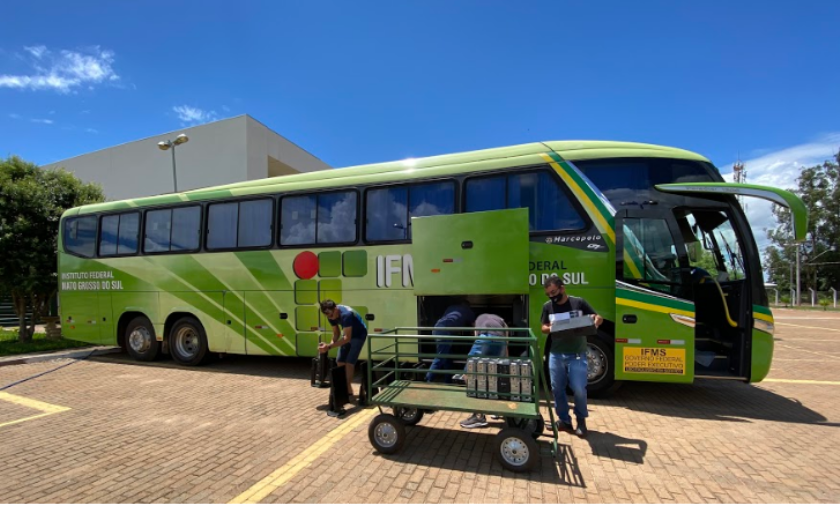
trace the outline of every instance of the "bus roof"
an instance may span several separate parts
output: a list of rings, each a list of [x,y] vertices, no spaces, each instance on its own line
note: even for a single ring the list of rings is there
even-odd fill
[[[309,187],[313,189],[382,182],[394,182],[403,179],[413,179],[424,175],[439,176],[449,167],[454,174],[491,168],[489,164],[497,164],[507,158],[525,157],[553,151],[566,160],[573,161],[607,158],[645,157],[670,158],[709,162],[706,158],[690,151],[658,145],[628,142],[598,141],[547,141],[414,159],[403,160],[282,176],[198,189],[176,194],[169,194],[89,205],[68,210],[64,215],[73,215],[112,211],[193,201],[214,200],[238,195],[298,191]]]

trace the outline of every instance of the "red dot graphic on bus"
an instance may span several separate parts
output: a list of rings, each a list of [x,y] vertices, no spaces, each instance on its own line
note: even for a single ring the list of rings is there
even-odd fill
[[[298,277],[302,279],[311,279],[316,275],[319,269],[319,264],[318,257],[312,252],[306,251],[297,255],[293,263],[293,270]]]

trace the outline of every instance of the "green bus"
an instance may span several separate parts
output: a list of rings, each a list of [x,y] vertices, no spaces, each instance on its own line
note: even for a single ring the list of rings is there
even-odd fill
[[[59,246],[60,308],[63,334],[69,339],[123,347],[136,360],[152,360],[167,352],[178,364],[197,365],[216,354],[316,356],[319,341],[330,337],[331,329],[318,310],[317,301],[328,298],[353,307],[365,317],[371,332],[401,326],[433,326],[451,296],[467,296],[476,312],[496,312],[513,327],[531,327],[539,335],[544,279],[553,274],[563,278],[571,295],[583,297],[606,319],[597,336],[589,337],[589,393],[607,393],[626,380],[690,383],[699,377],[759,382],[767,375],[772,361],[774,324],[763,282],[759,253],[737,195],[765,198],[792,209],[797,239],[803,238],[807,222],[804,204],[795,195],[773,188],[726,183],[708,159],[689,151],[641,143],[555,141],[300,174],[69,209],[61,219]]]

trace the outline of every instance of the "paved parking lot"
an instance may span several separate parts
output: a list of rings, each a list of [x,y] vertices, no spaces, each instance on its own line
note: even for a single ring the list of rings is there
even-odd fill
[[[503,470],[492,453],[496,427],[467,431],[457,425],[463,414],[439,412],[410,429],[406,447],[394,457],[375,454],[366,437],[373,410],[357,410],[341,420],[325,416],[327,391],[308,387],[308,360],[230,357],[201,369],[184,369],[166,361],[139,365],[120,355],[0,367],[0,388],[67,364],[62,368],[0,391],[0,502],[365,502],[381,503],[514,502],[840,502],[840,317],[829,313],[777,311],[777,351],[769,381],[756,385],[708,380],[689,386],[628,383],[612,399],[591,401],[590,436],[586,441],[562,433],[560,461],[553,461],[543,440],[540,471],[520,476]]]

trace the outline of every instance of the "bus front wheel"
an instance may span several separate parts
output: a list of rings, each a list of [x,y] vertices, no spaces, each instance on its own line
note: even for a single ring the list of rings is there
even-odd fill
[[[609,395],[620,387],[621,382],[615,380],[615,372],[614,368],[615,364],[614,349],[610,337],[600,334],[588,337],[587,344],[587,362],[588,367],[587,388],[587,395],[593,397],[604,397]]]
[[[169,348],[173,360],[182,365],[195,366],[202,364],[209,355],[208,345],[206,335],[203,327],[199,321],[193,317],[183,317],[176,322],[173,326],[169,336]]]

